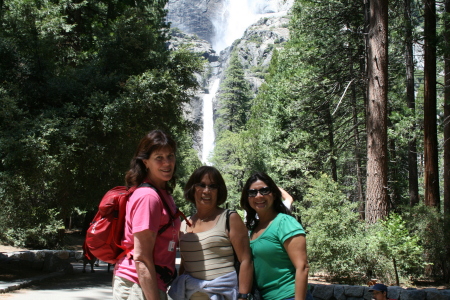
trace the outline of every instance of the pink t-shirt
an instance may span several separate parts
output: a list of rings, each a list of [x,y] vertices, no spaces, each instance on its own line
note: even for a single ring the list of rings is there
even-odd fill
[[[159,229],[168,223],[170,219],[168,214],[156,191],[149,187],[137,188],[128,201],[126,208],[126,220],[124,236],[122,244],[129,248],[134,247],[134,238],[132,234],[146,230],[150,230],[157,233]],[[178,234],[181,222],[178,217],[169,228],[167,228],[162,234],[157,236],[153,253],[153,257],[155,265],[169,268],[173,273],[175,270],[176,246],[178,245]],[[124,257],[115,265],[115,275],[139,284],[139,282],[134,260]],[[159,190],[168,205],[172,209],[172,216],[176,210],[176,206],[172,197],[164,190]],[[160,279],[158,274],[158,288],[163,291],[167,291],[167,285]],[[176,242],[173,251],[169,251],[169,243],[172,241]],[[133,254],[134,250],[130,252]]]

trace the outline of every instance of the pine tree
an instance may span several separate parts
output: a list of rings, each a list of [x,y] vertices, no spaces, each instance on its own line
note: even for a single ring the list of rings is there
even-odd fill
[[[243,67],[239,60],[238,53],[234,51],[230,59],[229,65],[225,71],[224,79],[220,88],[219,109],[217,113],[216,125],[217,135],[220,139],[220,135],[223,130],[228,130],[232,132],[237,132],[244,128],[249,116],[250,101],[252,98],[250,87],[244,76],[244,72]]]
[[[374,223],[379,219],[384,218],[388,215],[387,170],[387,102],[388,80],[388,0],[372,0],[370,4],[369,52],[368,53],[368,93],[367,116],[367,177],[366,210],[365,214],[366,220],[370,223]]]
[[[425,168],[424,172],[425,198],[424,200],[426,205],[439,208],[440,201],[439,186],[438,158],[437,135],[437,122],[436,118],[437,110],[436,75],[436,0],[424,0],[424,17],[425,21],[424,36],[425,43],[424,47],[425,55],[424,78],[424,160]]]

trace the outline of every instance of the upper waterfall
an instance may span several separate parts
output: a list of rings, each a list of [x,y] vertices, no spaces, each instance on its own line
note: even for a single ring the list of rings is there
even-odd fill
[[[284,14],[292,5],[294,0],[224,0],[224,5],[223,10],[219,11],[212,20],[215,33],[212,42],[213,49],[219,52],[232,44],[237,39],[241,38],[246,29],[262,17],[278,14]]]
[[[167,7],[168,13],[167,20],[171,22],[171,26],[179,28],[182,32],[195,35],[201,39],[210,43],[211,48],[201,52],[203,57],[207,58],[209,62],[208,78],[203,78],[203,82],[208,82],[208,87],[204,86],[206,94],[200,93],[196,96],[202,101],[201,114],[203,130],[198,146],[201,146],[201,159],[204,164],[210,164],[210,157],[215,145],[214,122],[214,109],[217,104],[216,96],[218,95],[223,69],[227,64],[227,51],[221,52],[221,59],[217,54],[233,44],[235,40],[242,38],[247,29],[264,17],[279,16],[285,15],[292,6],[295,0],[173,0],[169,0]],[[254,75],[251,81],[254,86],[259,86],[262,79]],[[279,34],[271,34],[268,41],[259,46],[267,48],[268,43],[274,44],[272,37]],[[271,55],[267,55],[262,59],[253,61],[263,61],[270,60]],[[194,43],[195,47],[199,48],[198,43]]]

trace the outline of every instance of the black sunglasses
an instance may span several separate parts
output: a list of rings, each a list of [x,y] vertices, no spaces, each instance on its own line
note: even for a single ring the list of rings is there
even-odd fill
[[[248,192],[248,197],[256,197],[258,193],[258,192],[262,195],[267,195],[271,193],[271,191],[269,187],[264,187],[260,189],[249,189]]]
[[[198,183],[194,185],[196,186],[196,187],[201,189],[204,190],[208,187],[210,191],[211,190],[216,190],[218,189],[218,185],[216,184],[212,184],[208,185],[203,183]]]

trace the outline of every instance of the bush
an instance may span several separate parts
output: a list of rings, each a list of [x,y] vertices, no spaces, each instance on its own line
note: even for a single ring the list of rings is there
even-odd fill
[[[385,282],[399,284],[399,282],[405,282],[422,275],[425,264],[423,256],[423,248],[420,244],[420,240],[418,236],[408,230],[408,226],[401,216],[392,212],[389,217],[371,226],[368,231],[369,251],[377,259],[377,263],[373,269],[373,275]]]
[[[309,179],[309,187],[303,201],[301,211],[302,220],[307,231],[307,235],[308,255],[312,272],[325,272],[333,279],[341,282],[354,283],[359,282],[363,277],[366,270],[365,266],[360,263],[364,256],[361,245],[364,243],[364,231],[363,222],[359,221],[356,209],[358,204],[350,202],[342,191],[339,190],[338,184],[326,175],[323,175],[317,179],[313,178]]]
[[[422,203],[413,207],[407,207],[403,208],[403,214],[408,226],[413,234],[417,236],[421,243],[420,243],[423,248],[425,260],[429,263],[426,271],[426,275],[436,278],[443,278],[448,280],[450,276],[450,263],[448,256],[447,249],[450,249],[450,224],[445,222],[443,215],[433,207],[427,207]]]
[[[65,229],[62,220],[57,220],[55,216],[55,209],[47,211],[50,218],[48,224],[39,224],[33,227],[25,228],[9,228],[2,230],[3,233],[0,238],[3,243],[17,247],[36,249],[53,249],[57,247],[61,244],[63,236],[59,233]]]
[[[309,187],[299,210],[307,233],[308,256],[312,273],[322,272],[328,275],[331,280],[341,283],[354,284],[364,283],[372,278],[376,278],[385,283],[395,283],[397,275],[402,282],[421,275],[424,267],[423,252],[419,236],[408,230],[408,224],[398,214],[392,214],[388,219],[369,226],[359,219],[359,215],[357,211],[358,204],[348,200],[346,195],[339,189],[339,185],[326,175],[322,175],[319,179],[313,178],[308,179]],[[394,259],[397,267],[397,273],[394,265]]]

